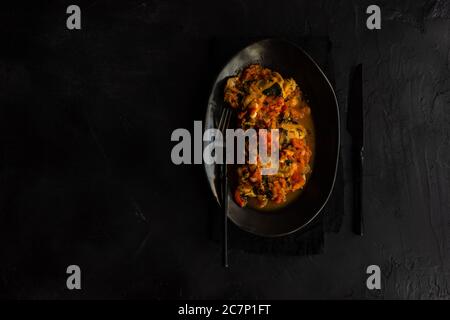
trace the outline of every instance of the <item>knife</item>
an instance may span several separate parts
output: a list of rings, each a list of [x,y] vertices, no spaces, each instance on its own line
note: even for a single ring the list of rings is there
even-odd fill
[[[364,234],[363,210],[362,202],[363,196],[363,170],[364,148],[363,94],[362,81],[362,64],[358,64],[354,69],[351,78],[349,89],[347,120],[347,129],[352,138],[352,147],[351,151],[353,187],[353,232],[361,236]]]

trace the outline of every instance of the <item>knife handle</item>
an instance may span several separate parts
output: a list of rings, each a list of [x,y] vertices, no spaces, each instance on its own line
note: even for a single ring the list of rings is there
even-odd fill
[[[364,233],[363,207],[362,205],[363,201],[363,169],[364,151],[363,146],[361,149],[355,148],[352,153],[353,153],[353,230],[355,234],[362,236]]]

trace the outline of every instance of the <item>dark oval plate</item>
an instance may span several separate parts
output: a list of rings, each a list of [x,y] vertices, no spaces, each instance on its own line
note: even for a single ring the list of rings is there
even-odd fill
[[[300,195],[285,207],[271,211],[262,211],[247,207],[241,208],[234,202],[231,190],[228,194],[229,208],[228,217],[240,228],[251,233],[263,236],[281,236],[294,232],[303,228],[314,220],[325,205],[332,191],[337,170],[340,139],[340,125],[338,105],[334,91],[328,79],[311,57],[299,47],[287,41],[274,39],[267,39],[249,45],[234,56],[225,66],[219,74],[213,86],[209,99],[205,122],[205,129],[217,128],[222,110],[227,107],[223,96],[225,83],[227,78],[235,75],[249,64],[258,63],[280,73],[285,78],[292,77],[298,84],[308,99],[311,107],[316,137],[315,141],[316,147],[313,171],[304,189]],[[220,203],[220,184],[219,165],[205,165],[206,174],[215,199]]]

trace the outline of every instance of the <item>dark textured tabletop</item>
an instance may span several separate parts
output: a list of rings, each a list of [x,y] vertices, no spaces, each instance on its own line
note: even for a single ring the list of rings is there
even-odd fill
[[[0,12],[0,165],[0,298],[252,298],[294,299],[301,298],[450,299],[450,293],[450,85],[450,7],[448,1],[378,1],[382,18],[381,30],[367,30],[366,25],[368,1],[268,1],[178,2],[142,1],[81,1],[82,30],[67,30],[66,23],[68,1],[12,8],[2,5]],[[364,191],[365,235],[361,238],[351,232],[351,206],[347,207],[339,233],[326,233],[323,253],[309,256],[282,256],[230,251],[230,269],[222,269],[220,244],[208,239],[209,190],[201,165],[174,166],[170,158],[170,135],[175,128],[193,129],[193,120],[204,120],[207,99],[215,74],[207,59],[213,37],[329,37],[333,65],[330,70],[342,115],[346,112],[350,69],[359,62],[363,64],[365,139]],[[342,145],[346,204],[351,203],[350,139],[342,116]],[[82,269],[82,290],[66,289],[66,267],[75,264]],[[366,267],[374,264],[381,267],[381,290],[368,290],[366,286]]]

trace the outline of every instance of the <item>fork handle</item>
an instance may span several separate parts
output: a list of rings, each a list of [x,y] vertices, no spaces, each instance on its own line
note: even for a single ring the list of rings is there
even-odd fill
[[[224,209],[223,216],[223,265],[226,269],[228,266],[228,184],[227,169],[227,165],[226,162],[223,166],[223,211]]]

